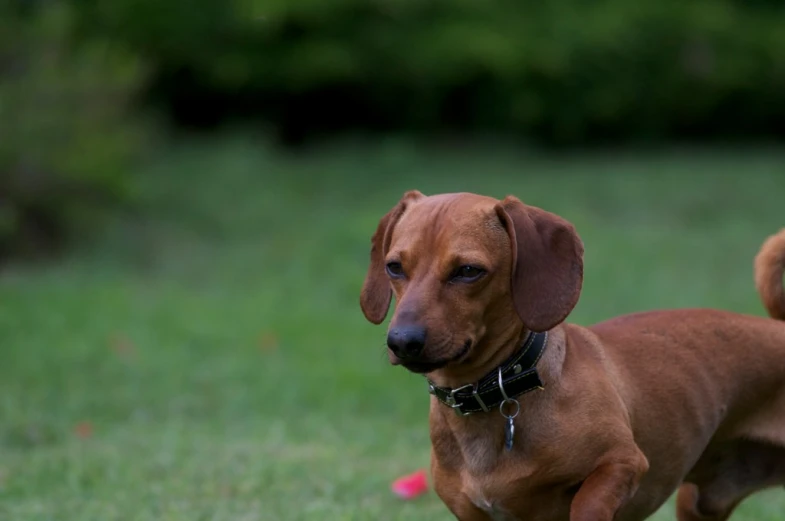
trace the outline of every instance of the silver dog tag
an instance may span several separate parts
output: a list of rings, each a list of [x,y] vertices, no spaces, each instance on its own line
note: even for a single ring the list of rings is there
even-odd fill
[[[520,413],[520,403],[516,400],[509,397],[505,391],[503,383],[502,371],[501,366],[498,371],[498,383],[499,389],[504,399],[499,406],[499,411],[506,420],[505,427],[505,447],[507,451],[511,451],[512,449],[514,438],[514,418]],[[514,406],[514,410],[510,412],[505,412],[505,405]]]
[[[508,417],[505,426],[505,447],[507,451],[511,451],[512,449],[514,438],[514,430],[515,430],[514,426],[513,417]]]

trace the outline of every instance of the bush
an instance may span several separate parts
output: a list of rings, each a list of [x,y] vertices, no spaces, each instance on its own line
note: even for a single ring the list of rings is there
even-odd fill
[[[509,131],[557,142],[582,142],[599,136],[652,138],[695,135],[769,134],[785,128],[785,4],[771,0],[696,0],[692,2],[605,0],[594,2],[571,0],[529,3],[477,0],[246,0],[242,1],[204,0],[196,4],[187,0],[118,0],[100,3],[82,0],[85,27],[118,36],[155,60],[158,66],[156,93],[186,122],[215,122],[228,112],[259,115],[294,135],[352,127],[424,131],[460,129]]]
[[[71,41],[72,11],[62,2],[50,1],[40,5],[5,3],[0,8],[0,258],[18,254],[36,253],[57,245],[71,233],[82,233],[105,204],[122,200],[128,195],[128,166],[143,144],[140,127],[126,119],[126,109],[145,79],[139,60],[104,41],[91,40],[75,46]]]

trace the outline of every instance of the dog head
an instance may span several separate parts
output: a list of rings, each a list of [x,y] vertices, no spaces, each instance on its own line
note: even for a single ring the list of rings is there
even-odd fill
[[[365,317],[374,324],[384,322],[394,293],[396,303],[387,338],[390,361],[418,373],[428,373],[449,365],[470,363],[488,349],[493,349],[492,340],[515,325],[534,331],[547,331],[563,321],[577,304],[583,279],[583,246],[573,226],[562,218],[509,196],[502,200],[468,193],[444,194],[427,197],[417,190],[408,192],[380,221],[372,239],[370,263],[361,293],[360,304]]]

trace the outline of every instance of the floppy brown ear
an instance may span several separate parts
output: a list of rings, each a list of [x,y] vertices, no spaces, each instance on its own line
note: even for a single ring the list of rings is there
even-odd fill
[[[515,308],[525,327],[536,332],[549,330],[563,321],[577,304],[582,287],[583,275],[583,245],[573,225],[561,217],[536,207],[526,205],[513,196],[508,196],[497,205],[496,210],[509,235],[512,248],[512,292]]]
[[[424,196],[420,191],[414,190],[405,193],[401,200],[385,215],[381,219],[371,240],[372,244],[370,255],[370,263],[360,296],[360,306],[367,320],[374,324],[380,324],[386,317],[392,297],[392,292],[385,268],[385,257],[388,251],[394,227],[406,209],[407,204]]]

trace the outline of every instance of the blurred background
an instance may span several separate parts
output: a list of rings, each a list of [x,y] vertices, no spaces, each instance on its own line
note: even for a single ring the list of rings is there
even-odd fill
[[[410,188],[429,193],[468,190],[503,198],[508,193],[574,221],[586,245],[586,281],[582,298],[570,321],[587,324],[626,312],[662,307],[710,306],[763,315],[752,281],[752,259],[764,239],[785,225],[785,4],[769,0],[491,2],[475,0],[168,0],[6,0],[0,3],[0,520],[212,519],[451,519],[433,493],[405,503],[391,495],[388,484],[399,475],[428,466],[427,395],[423,380],[386,364],[383,329],[364,322],[357,301],[377,220]],[[782,520],[785,497],[770,492],[742,505],[738,519]],[[672,519],[670,505],[656,519]]]

